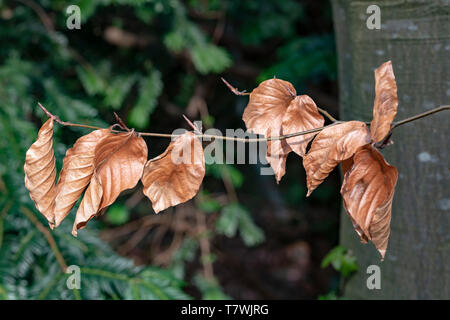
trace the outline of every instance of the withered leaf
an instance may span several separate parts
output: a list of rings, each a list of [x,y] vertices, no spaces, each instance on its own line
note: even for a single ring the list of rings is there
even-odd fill
[[[266,135],[267,129],[272,127],[272,133],[277,135],[280,130],[283,117],[290,103],[295,97],[296,93],[295,89],[290,82],[278,79],[270,79],[260,83],[258,87],[253,90],[250,95],[249,102],[243,113],[243,121],[245,122],[247,129],[257,134]]]
[[[286,160],[288,155],[292,150],[291,148],[285,140],[267,140],[267,147],[266,158],[268,162],[274,171],[277,184],[285,174]],[[273,129],[269,128],[266,133],[266,137],[279,136],[281,135],[281,131],[277,131],[277,133],[272,135],[272,130]]]
[[[154,211],[157,213],[167,208],[187,201],[194,197],[198,191],[205,174],[205,161],[201,142],[198,139],[192,132],[186,132],[171,142],[166,150],[159,156],[148,161],[145,166],[142,181],[144,188],[144,194],[151,200]]]
[[[392,122],[397,112],[398,101],[397,92],[397,87],[391,61],[387,61],[375,70],[375,90],[376,94],[373,111],[373,119],[370,126],[371,136],[377,142],[383,140],[389,132],[391,127]]]
[[[341,164],[342,169],[344,176],[348,170],[350,170],[353,165],[353,156],[349,158],[342,161]]]
[[[308,153],[303,159],[303,163],[307,177],[308,197],[312,192],[329,174],[339,163],[353,156],[357,149],[362,146],[369,143],[371,140],[369,132],[365,123],[358,121],[351,121],[327,127],[322,130],[315,138]]]
[[[72,233],[76,237],[78,230],[84,228],[88,221],[94,217],[100,210],[100,205],[102,198],[103,193],[103,189],[100,182],[96,175],[93,175],[90,181],[90,183],[86,190],[83,198],[78,208],[76,215],[75,221],[73,226]]]
[[[282,121],[290,103],[295,97],[296,93],[295,89],[290,82],[278,79],[270,79],[263,82],[251,92],[248,104],[243,113],[243,119],[249,131],[269,137],[278,136],[282,135]],[[267,150],[266,159],[274,170],[277,184],[285,173],[286,158],[291,149],[285,140],[281,140],[267,141]]]
[[[93,163],[95,147],[100,139],[109,134],[110,130],[106,129],[96,130],[78,139],[73,146],[73,147],[67,150],[66,155],[63,161],[63,166],[58,180],[55,204],[55,228],[59,225],[71,210],[89,183],[91,179],[94,169]]]
[[[89,186],[77,212],[77,216],[72,233],[76,235],[78,229],[82,228],[91,218],[99,213],[99,211],[113,203],[122,191],[135,187],[141,177],[145,163],[147,160],[147,147],[145,141],[134,132],[124,133],[108,134],[99,141],[95,147],[93,163],[94,167],[94,172],[91,178]]]
[[[56,191],[55,183],[56,181],[56,172],[55,159],[53,149],[53,119],[49,118],[39,130],[37,139],[26,152],[26,157],[24,166],[25,176],[25,185],[29,192],[31,198],[34,202],[37,208],[46,218],[53,229],[54,222],[54,211]]]
[[[287,134],[305,131],[321,127],[324,125],[325,120],[320,114],[316,105],[310,97],[306,95],[299,95],[290,104],[285,113],[282,120],[282,134],[285,135]],[[287,143],[294,152],[303,157],[305,154],[308,143],[313,139],[316,133],[311,133],[286,139]]]
[[[353,224],[363,243],[371,240],[384,260],[389,238],[392,202],[398,175],[397,169],[393,166],[389,165],[378,151],[370,145],[366,145],[358,150],[353,157],[354,162],[351,169],[345,175],[341,191],[343,198],[345,208]]]

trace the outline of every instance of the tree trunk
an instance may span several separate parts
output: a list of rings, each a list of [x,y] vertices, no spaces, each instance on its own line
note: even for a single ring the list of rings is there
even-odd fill
[[[445,111],[397,128],[393,135],[394,144],[382,150],[388,162],[398,168],[399,176],[393,203],[390,240],[384,263],[380,261],[380,257],[372,244],[362,245],[346,214],[341,214],[340,242],[345,247],[350,248],[358,260],[359,271],[346,285],[344,297],[358,299],[450,299],[450,244],[449,221],[450,205],[449,128],[450,112]],[[373,1],[359,0],[332,0],[338,51],[341,119],[371,121],[374,96],[374,68],[391,59],[398,87],[399,106],[396,121],[441,105],[450,104],[450,1],[398,0]],[[381,30],[369,30],[365,23],[370,14],[365,13],[370,4],[377,4],[381,10]],[[365,284],[369,276],[366,272],[368,265],[378,265],[381,269],[381,289],[369,290]]]

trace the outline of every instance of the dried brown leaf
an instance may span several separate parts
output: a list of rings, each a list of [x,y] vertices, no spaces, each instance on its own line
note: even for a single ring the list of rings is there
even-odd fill
[[[55,228],[59,225],[71,210],[89,183],[94,171],[93,161],[95,148],[99,140],[109,134],[111,130],[105,129],[100,130],[96,130],[78,139],[73,146],[73,147],[67,150],[66,155],[63,161],[63,166],[58,180],[55,204]]]
[[[73,226],[72,235],[77,236],[78,230],[84,228],[88,221],[98,214],[103,194],[103,189],[99,180],[96,175],[93,175],[90,181],[90,183],[85,192],[82,200],[78,208],[76,215],[75,221]]]
[[[397,112],[398,101],[397,92],[397,87],[391,61],[387,61],[375,70],[375,90],[376,94],[373,111],[373,119],[370,126],[371,135],[376,142],[383,140],[389,132],[391,127],[392,122]]]
[[[308,196],[320,184],[339,163],[353,156],[357,149],[371,141],[369,132],[365,123],[358,121],[350,121],[328,127],[322,130],[315,138],[308,153],[303,159],[303,163],[307,177]]]
[[[245,122],[247,129],[257,134],[265,135],[268,128],[272,128],[272,133],[278,132],[281,125],[284,114],[292,100],[295,98],[296,92],[292,84],[286,81],[278,79],[271,79],[262,82],[259,86],[252,91],[250,95],[249,102],[243,113],[243,121]]]
[[[149,160],[145,166],[142,181],[144,188],[144,194],[151,200],[154,211],[157,213],[167,208],[187,201],[194,197],[198,191],[205,174],[205,164],[202,144],[192,132],[187,132],[180,136],[170,143],[167,149],[159,156],[153,159]]]
[[[283,135],[315,129],[323,126],[325,121],[323,117],[321,116],[315,103],[308,95],[299,95],[290,104],[285,113],[282,120],[282,133]],[[286,139],[287,143],[294,152],[303,157],[305,154],[308,143],[313,139],[316,133],[312,133],[310,134],[302,135]]]
[[[56,172],[55,159],[53,149],[53,119],[49,118],[44,124],[39,131],[37,139],[26,152],[26,156],[24,168],[25,174],[25,185],[30,194],[30,198],[34,201],[36,207],[47,219],[52,228],[54,224],[54,212],[56,189],[55,185],[56,177]]]
[[[142,175],[144,166],[147,159],[147,147],[144,140],[134,132],[127,133],[108,134],[99,141],[95,147],[93,163],[94,165],[94,173],[91,179],[90,184],[79,208],[73,230],[73,234],[76,235],[78,229],[82,228],[93,216],[97,215],[99,211],[113,203],[122,191],[135,187]]]
[[[243,119],[249,131],[269,137],[278,136],[282,135],[282,121],[290,103],[295,98],[296,92],[292,84],[286,81],[278,79],[271,79],[263,82],[251,92],[248,104],[243,114]],[[291,149],[285,140],[281,140],[267,141],[267,151],[266,158],[274,171],[277,183],[285,173],[285,167],[287,156]]]
[[[267,140],[267,147],[266,158],[268,162],[274,171],[277,184],[285,174],[286,160],[288,155],[292,150],[285,140]],[[268,128],[266,135],[268,137],[272,136],[272,128]],[[281,136],[281,128],[277,128],[278,130],[273,136]]]
[[[373,242],[383,259],[387,248],[389,238],[392,203],[393,198],[398,175],[397,169],[393,166],[389,165],[378,151],[370,145],[366,145],[358,150],[353,157],[354,162],[352,167],[345,175],[341,191],[344,201],[345,208],[357,232],[360,236],[362,242],[365,243],[369,240]]]
[[[342,169],[344,176],[348,170],[350,170],[353,165],[354,161],[353,160],[353,156],[349,158],[342,161],[341,164]]]

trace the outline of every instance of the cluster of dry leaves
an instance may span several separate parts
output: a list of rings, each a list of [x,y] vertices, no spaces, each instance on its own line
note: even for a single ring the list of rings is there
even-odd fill
[[[51,227],[57,227],[68,214],[85,190],[84,196],[77,211],[73,231],[74,235],[104,208],[112,204],[123,190],[133,188],[141,179],[144,193],[151,200],[155,213],[189,200],[197,194],[205,173],[204,155],[201,142],[193,132],[187,132],[173,140],[164,153],[157,157],[147,161],[147,147],[142,137],[132,130],[125,132],[114,133],[109,129],[96,130],[78,139],[72,148],[67,151],[57,183],[55,161],[52,145],[53,127],[52,117],[40,129],[37,140],[26,153],[25,169],[25,184],[37,208],[48,220]],[[341,190],[345,208],[362,242],[372,241],[384,259],[389,237],[392,202],[398,174],[396,168],[387,163],[375,147],[386,143],[391,132],[391,125],[397,111],[397,89],[391,62],[388,61],[375,70],[376,95],[370,129],[361,121],[336,122],[320,131],[282,139],[268,139],[267,144],[267,159],[274,171],[278,183],[285,173],[286,158],[292,150],[302,157],[307,177],[308,196],[318,186],[340,162],[345,175]],[[271,138],[323,127],[325,121],[313,100],[307,95],[298,96],[291,83],[278,79],[271,79],[263,82],[251,92],[249,102],[243,114],[243,119],[249,131]]]
[[[156,213],[167,208],[189,200],[197,193],[205,173],[205,165],[201,143],[192,132],[187,132],[172,141],[166,151],[158,157],[147,161],[147,145],[141,136],[134,131],[114,133],[109,129],[96,130],[78,139],[72,147],[67,150],[57,183],[55,160],[52,146],[53,126],[54,121],[51,117],[40,129],[37,140],[27,152],[24,168],[25,172],[25,184],[37,208],[47,219],[51,228],[58,227],[85,190],[84,196],[77,211],[72,233],[76,236],[78,230],[84,227],[89,220],[95,216],[104,208],[112,204],[122,191],[135,187],[140,179],[143,183],[145,195],[151,200]],[[186,153],[195,150],[190,161],[185,161]],[[182,160],[177,161],[175,154]]]

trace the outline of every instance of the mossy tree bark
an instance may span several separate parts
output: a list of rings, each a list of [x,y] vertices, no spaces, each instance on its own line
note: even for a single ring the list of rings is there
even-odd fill
[[[450,234],[449,230],[450,202],[449,133],[450,113],[445,111],[395,129],[393,137],[395,144],[384,149],[383,153],[389,162],[399,169],[399,177],[393,204],[390,239],[385,261],[381,262],[378,254],[372,244],[362,245],[346,214],[341,214],[341,245],[351,249],[358,259],[359,271],[347,284],[344,295],[349,298],[362,299],[450,299]],[[392,60],[398,88],[399,103],[397,120],[449,103],[450,97],[450,0],[369,1],[363,0],[333,0],[333,10],[338,51],[341,119],[346,120],[354,119],[371,121],[374,96],[374,69],[386,61]],[[369,276],[366,272],[368,266],[374,264],[381,267],[381,290],[369,290],[365,284]],[[366,13],[367,6],[377,4],[381,10],[381,30],[368,30],[366,20],[371,15]]]

